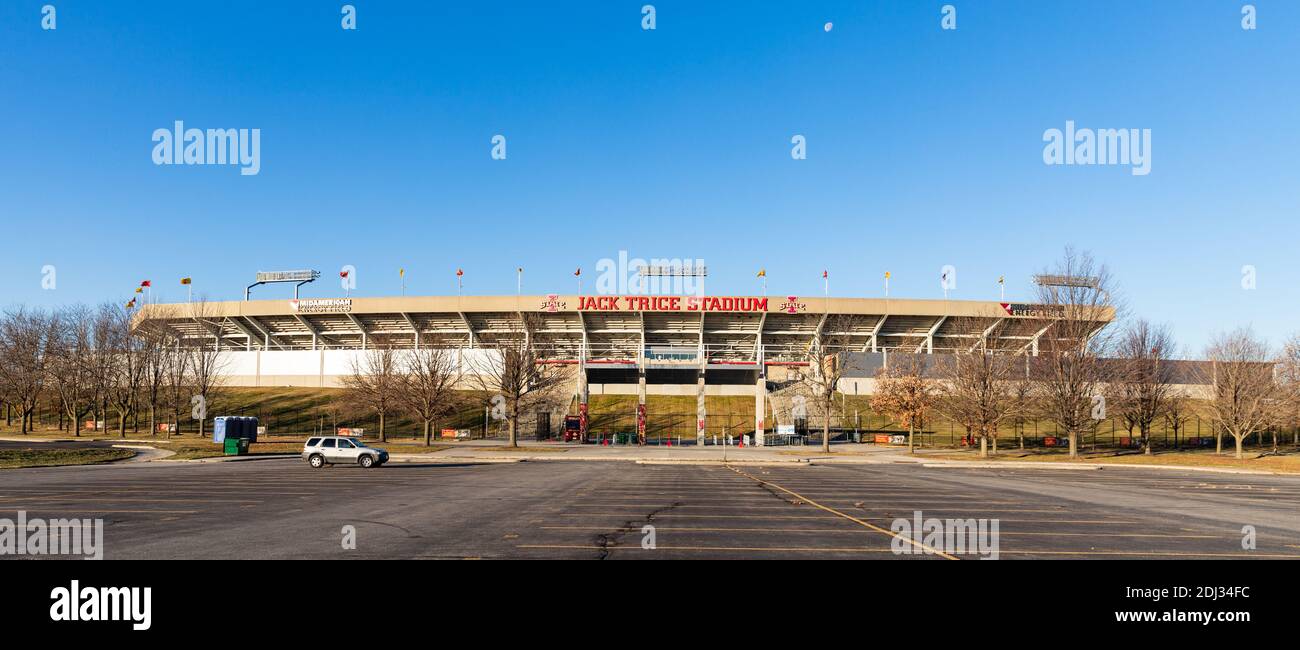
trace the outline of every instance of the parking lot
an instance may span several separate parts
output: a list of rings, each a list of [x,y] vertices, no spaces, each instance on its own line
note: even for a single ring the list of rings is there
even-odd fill
[[[372,471],[344,465],[314,471],[300,461],[287,459],[213,463],[152,463],[0,471],[0,516],[103,518],[106,558],[588,558],[627,559],[688,558],[862,558],[943,560],[977,555],[921,552],[900,555],[891,524],[897,519],[997,519],[1000,558],[1300,558],[1300,477],[1115,469],[1101,470],[927,468],[913,465],[737,466],[568,461],[483,464],[392,464]],[[1255,527],[1255,550],[1242,549],[1243,525]],[[356,549],[342,548],[345,526],[356,531]]]

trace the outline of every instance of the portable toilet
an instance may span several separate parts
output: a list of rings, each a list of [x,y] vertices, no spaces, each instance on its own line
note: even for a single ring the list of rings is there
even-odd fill
[[[222,416],[223,417],[215,417],[213,421],[213,428],[212,441],[215,443],[223,443],[227,435],[228,421],[230,418]]]
[[[257,442],[259,423],[258,417],[247,417],[244,418],[247,429],[247,437],[250,443],[254,443]]]

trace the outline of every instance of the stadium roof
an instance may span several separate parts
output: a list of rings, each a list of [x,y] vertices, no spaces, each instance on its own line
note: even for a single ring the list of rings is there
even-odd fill
[[[798,357],[817,333],[826,334],[829,322],[850,347],[861,351],[900,350],[928,352],[968,349],[986,338],[991,346],[1011,352],[1032,352],[1041,336],[1050,336],[1051,318],[1033,304],[974,301],[846,298],[795,296],[606,296],[545,295],[541,296],[470,296],[289,299],[145,305],[136,316],[136,327],[179,335],[184,343],[250,350],[356,349],[381,345],[407,346],[480,347],[523,334],[525,315],[530,313],[528,334],[554,358],[598,361],[664,357],[702,351],[709,363],[773,361]],[[1110,311],[1098,324],[1099,328],[1114,317]]]

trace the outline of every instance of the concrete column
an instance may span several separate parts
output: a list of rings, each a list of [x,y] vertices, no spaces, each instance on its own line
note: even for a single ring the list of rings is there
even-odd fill
[[[644,367],[638,370],[638,402],[636,418],[638,444],[644,445],[646,441],[646,380]]]
[[[698,372],[697,383],[697,446],[703,447],[705,438],[706,407],[705,390],[705,373],[703,369]]]
[[[579,426],[580,442],[585,443],[587,439],[589,419],[588,415],[589,393],[589,384],[585,367],[579,367],[578,390],[579,414]]]
[[[755,422],[754,445],[760,447],[765,445],[765,411],[766,379],[763,371],[760,367],[755,385]]]

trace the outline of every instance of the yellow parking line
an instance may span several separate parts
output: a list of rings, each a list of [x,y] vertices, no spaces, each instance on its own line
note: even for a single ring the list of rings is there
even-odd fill
[[[0,502],[18,501],[23,502],[44,501],[89,502],[98,501],[125,502],[161,503],[261,503],[261,500],[236,499],[182,499],[160,498],[112,497],[106,497],[100,498],[75,496],[71,497],[55,496],[45,497],[5,498],[0,498]]]
[[[799,520],[816,519],[820,520],[835,519],[832,515],[822,516],[763,515],[697,515],[674,513],[661,513],[654,516],[656,519],[677,518],[722,519],[790,519]],[[556,513],[555,516],[564,517],[606,517],[639,519],[644,517],[644,513]]]
[[[1047,536],[1108,537],[1154,538],[1173,539],[1237,539],[1241,536],[1227,535],[1203,535],[1181,534],[1154,534],[1132,533],[1097,533],[1093,532],[1083,533],[1043,532],[1010,532],[1000,531],[1000,536]]]
[[[1176,535],[1113,533],[1069,533],[1047,532],[1000,532],[1000,536],[1058,536],[1146,538],[1191,539],[1236,539],[1231,535]],[[856,530],[822,528],[804,529],[776,528],[738,528],[716,527],[670,527],[656,526],[657,531],[700,532],[771,532],[820,533],[856,533]],[[543,530],[608,530],[608,527],[592,526],[538,526]]]
[[[784,533],[843,533],[862,534],[858,529],[830,529],[826,528],[806,529],[776,528],[726,528],[704,527],[672,527],[656,526],[656,531],[693,532],[761,532]],[[579,530],[602,531],[609,530],[609,527],[589,526],[538,526],[542,530]]]
[[[892,549],[882,548],[861,548],[857,547],[839,548],[795,547],[753,547],[703,546],[669,546],[657,545],[654,550],[697,551],[775,552],[810,552],[833,553],[893,553]],[[630,547],[582,545],[517,545],[516,548],[546,549],[580,549],[609,551],[620,550],[647,550],[638,546]],[[936,554],[953,559],[957,559],[941,553]]]
[[[928,552],[952,560],[959,559],[954,556],[941,552],[911,538],[880,527],[816,502],[795,492],[770,482],[755,477],[735,467],[729,466],[727,467],[736,473],[769,487],[784,492],[820,509],[849,520],[869,529],[907,542],[919,548],[924,552]]]
[[[105,509],[83,508],[51,508],[40,507],[36,508],[0,508],[0,512],[15,512],[24,511],[30,513],[35,512],[39,513],[50,512],[95,513],[128,513],[151,514],[194,514],[201,511],[195,510],[175,510],[153,509]]]
[[[1279,558],[1300,559],[1300,554],[1271,554],[1247,552],[1231,553],[1172,552],[1150,551],[1011,551],[1001,550],[1000,555],[1090,555],[1113,556],[1143,556],[1166,557],[1230,557],[1253,558]]]

